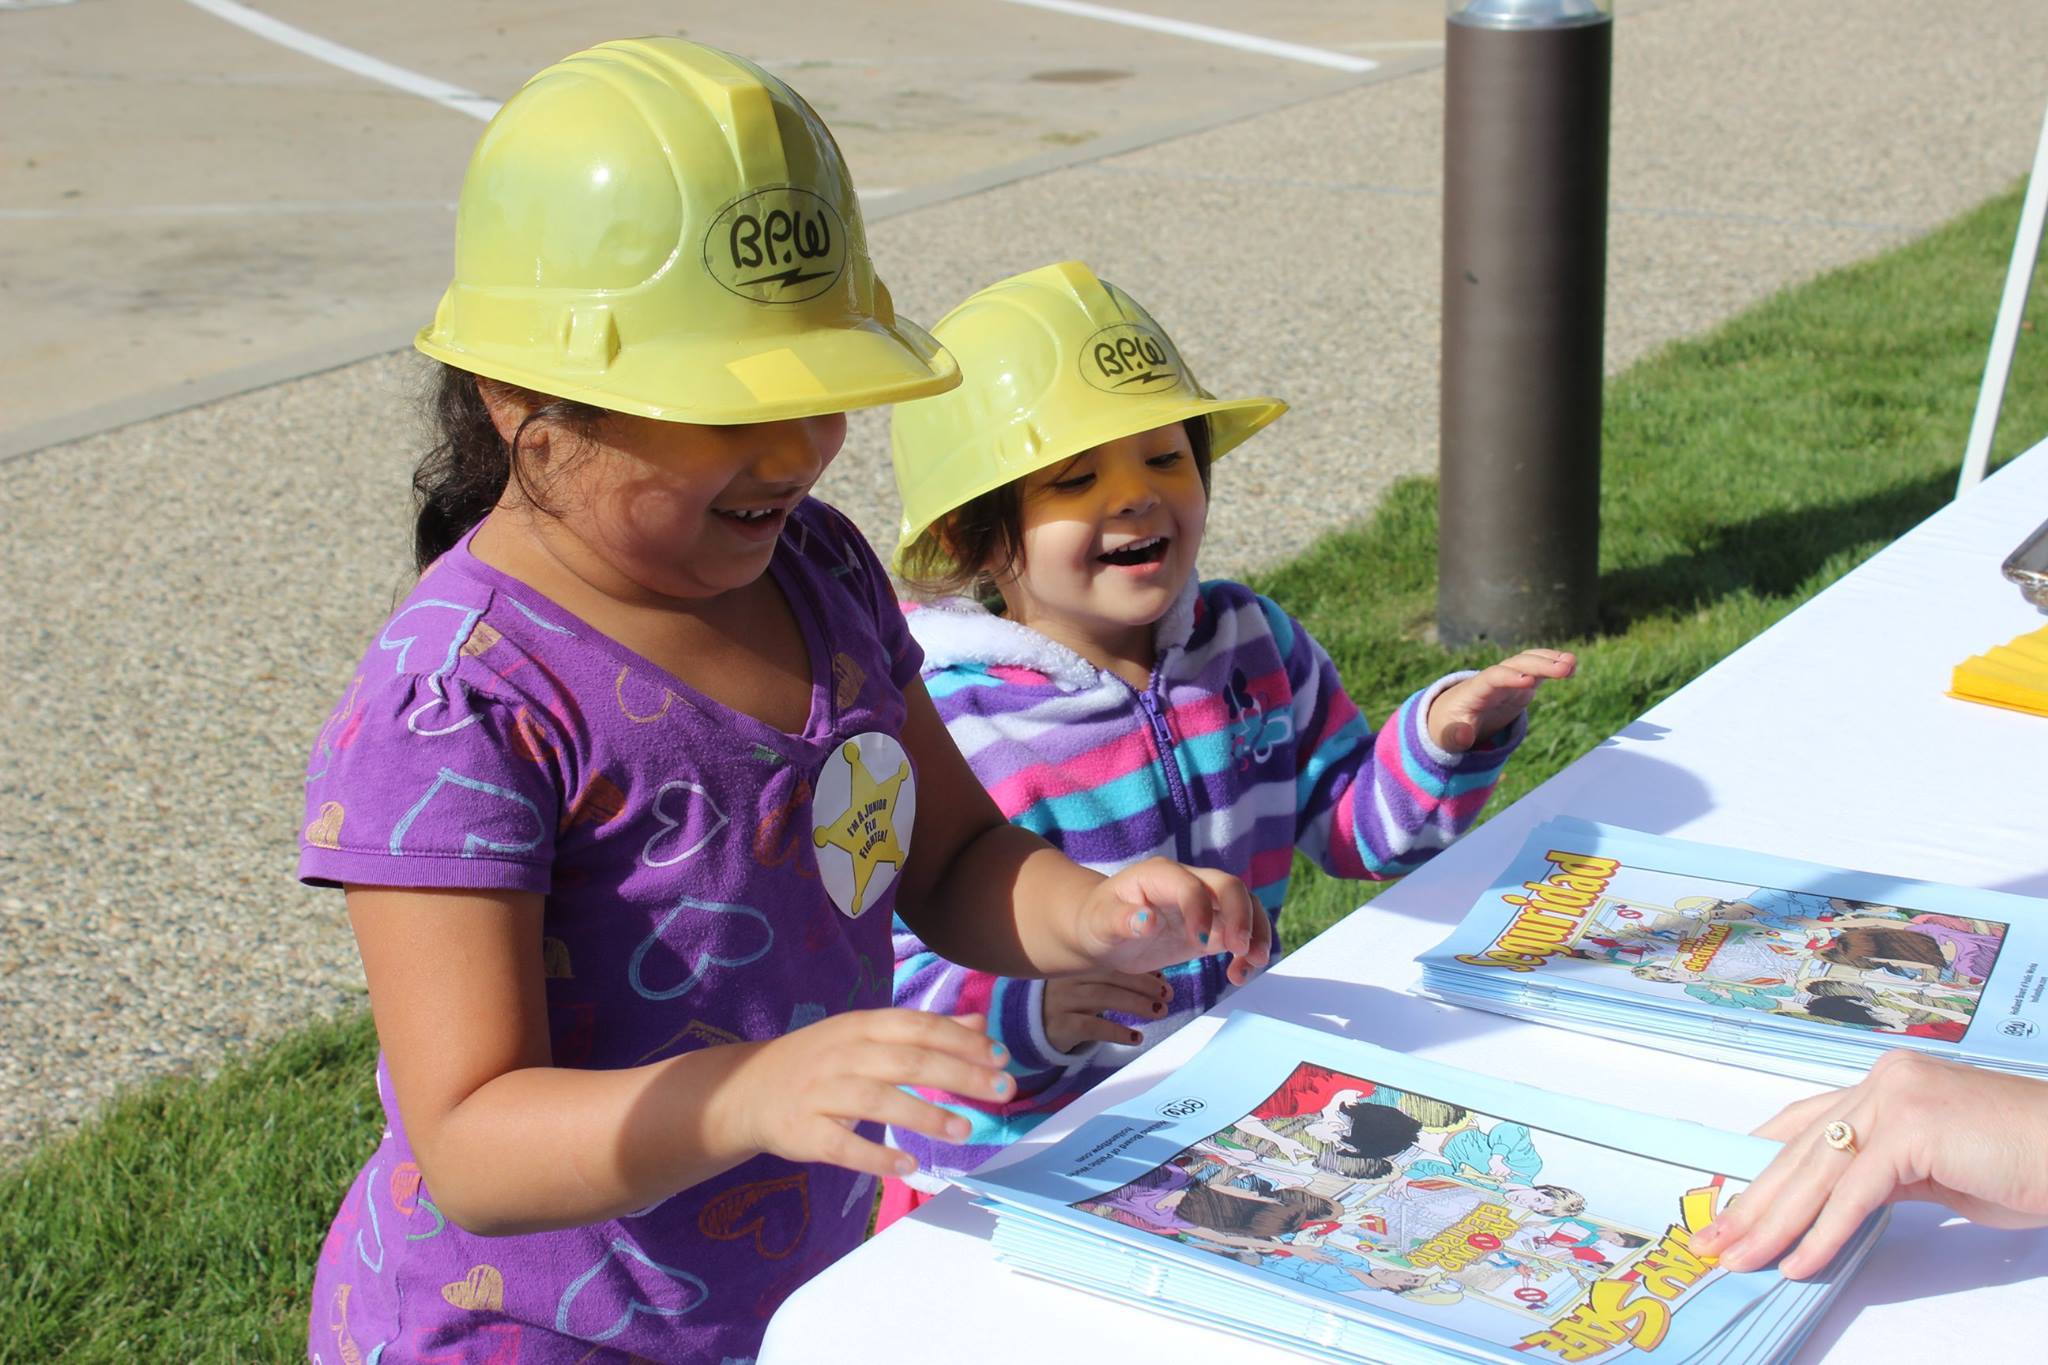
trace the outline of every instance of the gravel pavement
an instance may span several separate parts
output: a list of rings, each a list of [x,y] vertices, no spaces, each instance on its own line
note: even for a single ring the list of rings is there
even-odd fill
[[[415,410],[426,367],[403,352],[374,358],[0,463],[0,629],[11,674],[0,713],[0,1164],[132,1082],[207,1066],[303,1021],[361,1005],[361,972],[337,895],[302,890],[291,878],[305,750],[369,634],[406,583],[406,476],[421,439]],[[991,278],[1075,254],[1148,303],[1213,390],[1286,396],[1295,411],[1219,467],[1205,571],[1230,574],[1279,559],[1368,512],[1390,480],[1434,468],[1442,71],[1428,61],[1326,97],[887,216],[870,227],[877,264],[905,315],[927,321]],[[1905,241],[2008,187],[2027,169],[2040,120],[2048,8],[2037,0],[1864,0],[1822,8],[1764,0],[1642,0],[1617,20],[1608,317],[1610,370],[1703,329],[1782,287]],[[863,414],[822,491],[887,549],[895,520],[881,418]]]

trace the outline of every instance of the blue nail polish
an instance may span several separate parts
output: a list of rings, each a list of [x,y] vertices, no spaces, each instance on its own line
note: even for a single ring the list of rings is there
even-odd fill
[[[1206,946],[1210,940],[1210,933],[1204,932],[1199,937],[1199,941]]]
[[[995,1061],[999,1064],[1005,1063],[1009,1056],[1007,1048],[999,1042],[992,1045],[992,1054]]]
[[[1137,926],[1142,927],[1149,923],[1150,918],[1150,914],[1149,910],[1139,910],[1134,918],[1134,922]]]

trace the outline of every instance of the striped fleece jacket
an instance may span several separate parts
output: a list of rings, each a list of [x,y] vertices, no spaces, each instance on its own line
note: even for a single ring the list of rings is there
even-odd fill
[[[1416,868],[1471,825],[1524,731],[1525,717],[1465,755],[1448,754],[1430,741],[1422,722],[1436,693],[1468,674],[1454,674],[1411,696],[1377,732],[1350,700],[1325,650],[1273,602],[1232,581],[1210,581],[1187,589],[1157,626],[1157,659],[1148,689],[1138,690],[1046,637],[961,599],[907,610],[911,631],[924,651],[923,680],[955,742],[1008,819],[1033,830],[1089,868],[1109,873],[1154,854],[1236,874],[1277,920],[1297,847],[1335,877],[1385,880]],[[1173,997],[1163,1020],[1110,1014],[1146,1036],[1142,1045],[1092,1043],[1072,1053],[1056,1052],[1042,1027],[1044,983],[973,972],[937,956],[899,918],[895,924],[894,1003],[942,1014],[987,1013],[991,1034],[1008,1048],[1018,1093],[1010,1102],[979,1104],[927,1094],[970,1120],[972,1131],[958,1146],[897,1129],[890,1140],[921,1160],[912,1184],[931,1191],[976,1166],[1142,1051],[1216,1003],[1227,990],[1224,956],[1200,959],[1167,970]]]

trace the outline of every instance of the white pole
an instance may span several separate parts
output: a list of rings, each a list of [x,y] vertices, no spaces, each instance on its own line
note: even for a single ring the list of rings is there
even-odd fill
[[[2048,217],[2048,114],[2045,118],[2022,209],[2017,237],[1996,322],[1956,492],[1958,496],[1975,486],[1984,476],[2042,236],[2044,219]]]

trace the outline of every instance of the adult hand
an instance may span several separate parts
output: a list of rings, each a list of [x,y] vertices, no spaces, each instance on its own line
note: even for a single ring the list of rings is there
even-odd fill
[[[1531,648],[1445,688],[1433,698],[1425,723],[1431,739],[1440,749],[1452,753],[1464,753],[1481,739],[1501,731],[1527,708],[1542,680],[1569,678],[1576,670],[1575,654],[1553,650]]]
[[[1716,1255],[1722,1268],[1743,1272],[1767,1265],[1796,1242],[1778,1268],[1788,1279],[1803,1279],[1823,1269],[1872,1210],[1895,1200],[1940,1202],[1975,1222],[2009,1228],[2048,1224],[2048,1082],[1970,1067],[1902,1049],[1886,1053],[1859,1084],[1793,1104],[1756,1131],[1787,1144],[1761,1176],[1691,1242],[1693,1252]],[[1829,1143],[1830,1123],[1847,1124],[1854,1150]]]
[[[1107,1010],[1154,1019],[1165,1014],[1171,991],[1162,975],[1109,972],[1049,979],[1045,985],[1042,1003],[1043,1026],[1048,1043],[1059,1053],[1070,1053],[1087,1042],[1142,1043],[1142,1033],[1102,1017]]]
[[[1011,1099],[1016,1082],[1001,1067],[1007,1051],[986,1036],[984,1015],[944,1016],[906,1009],[880,1009],[839,1014],[764,1043],[739,1045],[753,1049],[713,1098],[710,1122],[729,1124],[738,1145],[798,1162],[823,1162],[878,1176],[906,1176],[916,1169],[914,1158],[858,1136],[853,1129],[863,1121],[891,1125],[951,1143],[966,1139],[968,1121],[902,1090],[903,1085],[946,1091],[968,1098]]]
[[[1151,858],[1130,866],[1100,882],[1081,907],[1074,942],[1097,966],[1121,973],[1144,973],[1198,957],[1225,952],[1235,955],[1226,975],[1232,984],[1241,984],[1270,958],[1271,920],[1237,877],[1211,869],[1188,867],[1163,858]]]

